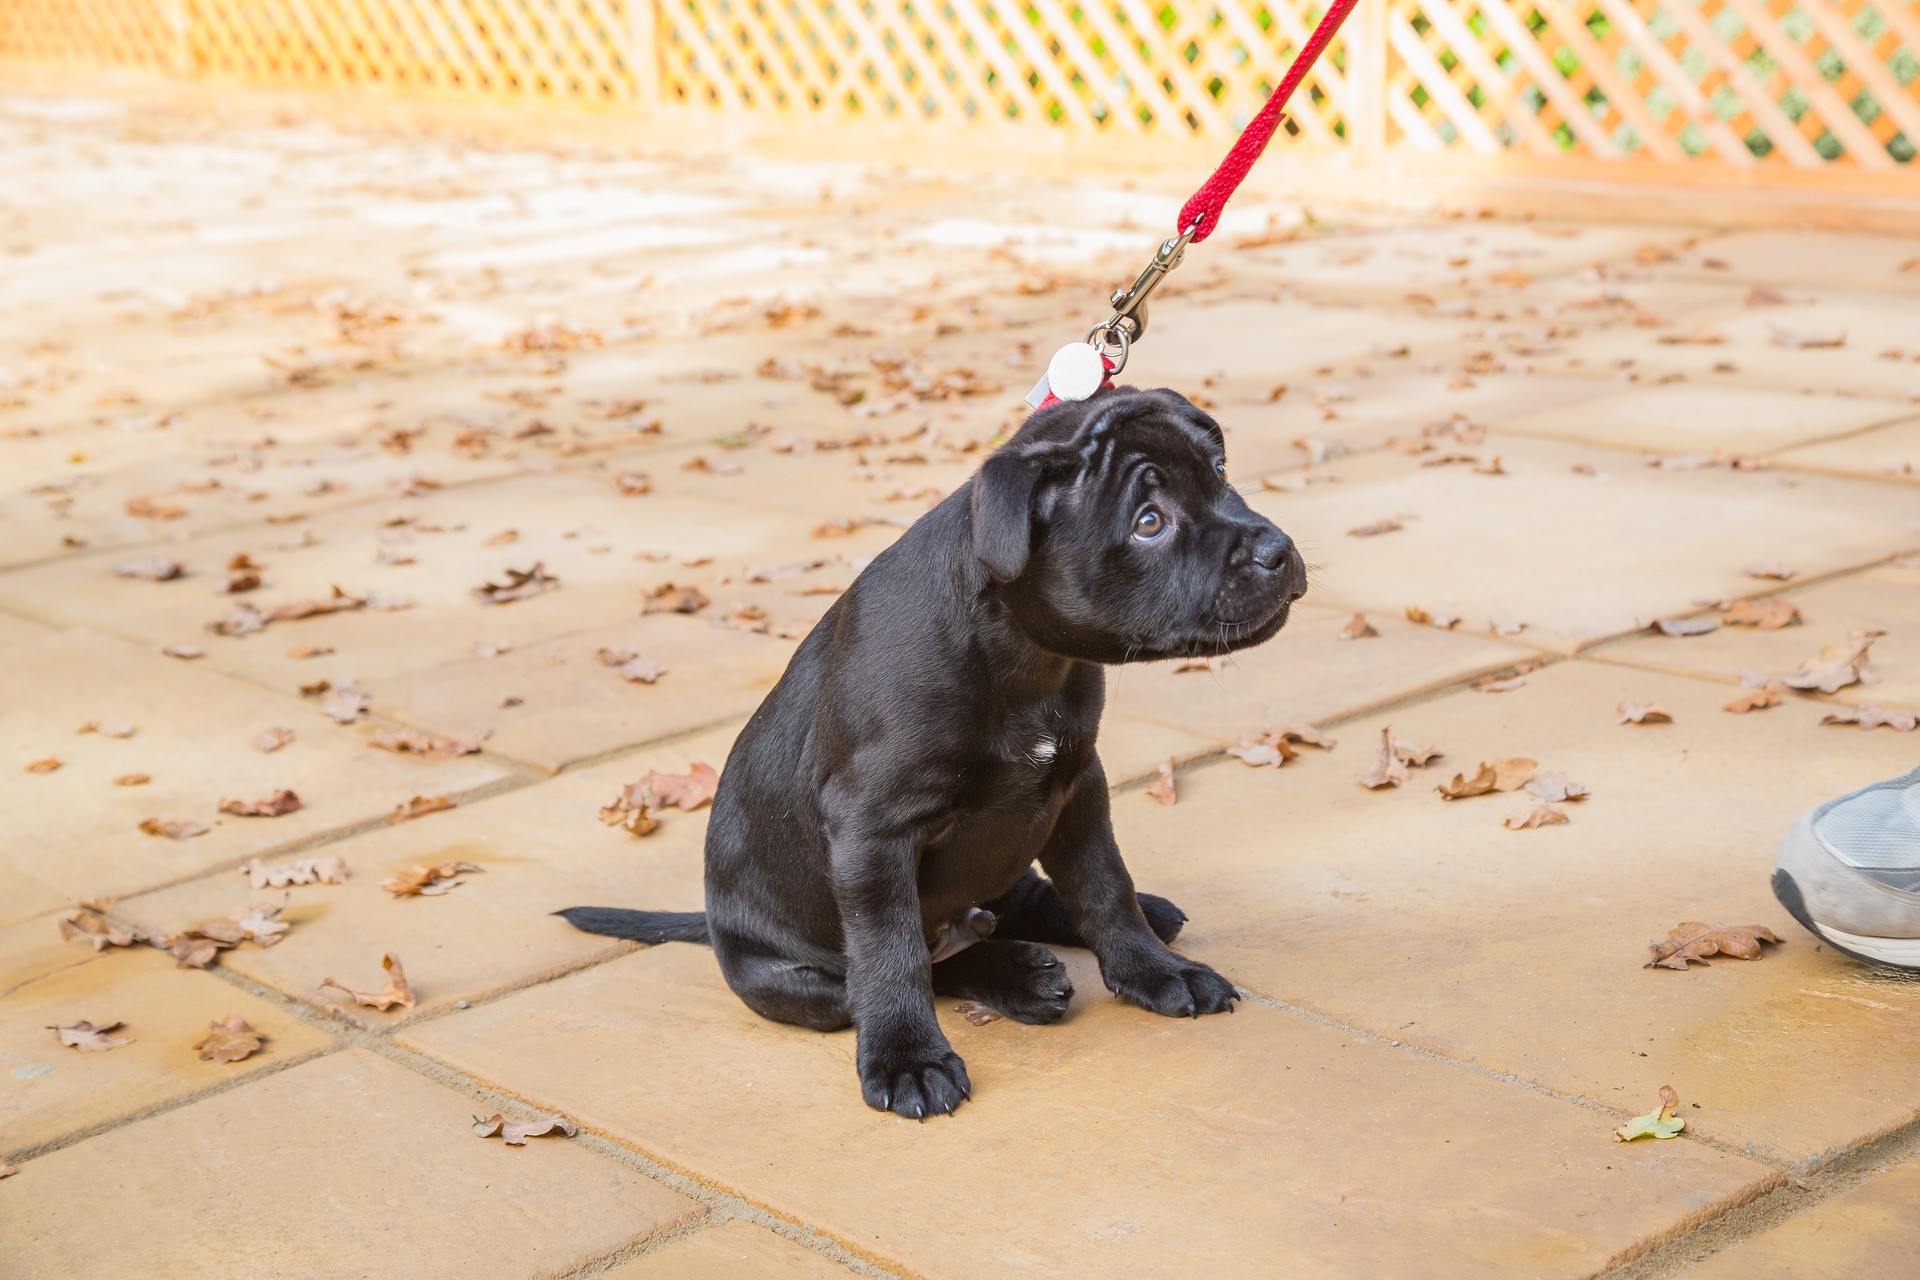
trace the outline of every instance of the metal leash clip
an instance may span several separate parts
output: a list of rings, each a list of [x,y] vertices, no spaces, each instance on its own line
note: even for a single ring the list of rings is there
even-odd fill
[[[1110,373],[1118,374],[1124,367],[1132,344],[1144,334],[1148,320],[1147,303],[1152,293],[1171,271],[1182,264],[1186,247],[1199,228],[1197,223],[1180,234],[1163,241],[1153,258],[1131,286],[1114,292],[1109,299],[1114,313],[1105,321],[1089,330],[1085,341],[1114,363]]]

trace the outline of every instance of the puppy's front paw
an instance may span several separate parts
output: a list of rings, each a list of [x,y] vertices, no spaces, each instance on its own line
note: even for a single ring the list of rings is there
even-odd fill
[[[1204,963],[1187,959],[1169,951],[1160,962],[1133,966],[1106,975],[1108,986],[1120,997],[1151,1011],[1173,1017],[1191,1017],[1222,1012],[1231,1012],[1239,994],[1230,982]]]
[[[859,1055],[859,1071],[864,1099],[871,1107],[921,1121],[928,1115],[949,1114],[970,1097],[971,1086],[963,1063],[942,1038],[934,1048],[862,1049]]]

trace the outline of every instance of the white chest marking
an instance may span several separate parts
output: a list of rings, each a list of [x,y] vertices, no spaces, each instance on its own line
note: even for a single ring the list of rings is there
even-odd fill
[[[1043,735],[1038,738],[1028,753],[1028,758],[1036,765],[1044,765],[1051,761],[1057,753],[1058,745],[1052,738]]]

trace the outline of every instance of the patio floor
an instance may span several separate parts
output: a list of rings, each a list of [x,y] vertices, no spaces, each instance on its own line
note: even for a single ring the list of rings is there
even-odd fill
[[[832,595],[1020,421],[1032,379],[1151,253],[1182,192],[1113,181],[957,176],[935,170],[334,126],[254,111],[17,94],[0,98],[0,650],[0,1165],[8,1278],[98,1276],[1462,1276],[1895,1276],[1920,1252],[1920,984],[1837,957],[1795,926],[1767,889],[1775,842],[1795,816],[1829,795],[1913,767],[1920,735],[1821,722],[1848,704],[1920,708],[1920,245],[1874,237],[1372,216],[1247,197],[1163,292],[1127,380],[1185,390],[1226,425],[1230,476],[1306,549],[1315,585],[1281,637],[1210,670],[1115,668],[1102,740],[1119,836],[1137,881],[1192,917],[1179,944],[1244,987],[1238,1016],[1176,1023],[1118,1003],[1077,953],[1073,1012],[1053,1028],[939,1014],[977,1089],[955,1118],[914,1125],[862,1105],[851,1038],[761,1022],[728,993],[707,950],[588,937],[546,913],[581,903],[697,909],[705,812],[672,812],[644,839],[599,821],[598,809],[648,772],[714,765]],[[186,969],[160,949],[62,940],[83,898],[111,925],[150,938],[278,905],[288,931]],[[1587,786],[1561,825],[1507,830],[1524,793],[1442,801],[1436,784],[1517,755]],[[1742,677],[1776,678],[1867,629],[1878,680],[1731,715]],[[1770,925],[1783,945],[1684,972],[1643,968],[1647,943],[1686,921]],[[1800,622],[1667,636],[1648,624],[1778,595]],[[1395,789],[1358,785],[1386,727],[1445,754]],[[1225,749],[1281,725],[1318,726],[1339,745],[1254,769]],[[1667,1084],[1682,1099],[1676,1140],[1612,1140]],[[384,878],[450,860],[479,867],[442,895],[394,897]],[[244,1061],[203,1061],[194,1044],[230,1014],[265,1037]],[[518,1148],[474,1136],[472,1116],[578,1122]],[[397,955],[418,1001],[380,1012],[321,982],[374,991]],[[252,878],[319,857],[344,862],[345,882],[254,888]],[[501,604],[475,593],[538,565],[552,588]],[[86,1020],[131,1042],[83,1053],[47,1029]],[[709,599],[697,612],[643,611],[668,582]],[[470,741],[425,754],[378,749],[402,731]],[[286,789],[299,809],[268,818],[221,811]],[[1623,700],[1658,704],[1671,722],[1619,724]],[[629,655],[668,669],[652,684],[622,678]],[[1170,759],[1178,803],[1146,794]],[[392,822],[417,797],[450,806]]]

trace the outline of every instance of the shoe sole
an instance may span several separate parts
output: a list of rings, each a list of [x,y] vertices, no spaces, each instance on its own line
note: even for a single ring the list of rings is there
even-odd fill
[[[1790,873],[1781,869],[1774,872],[1772,886],[1776,897],[1798,923],[1837,951],[1862,962],[1909,972],[1920,972],[1920,938],[1886,938],[1857,935],[1817,921],[1807,910],[1802,894]]]

